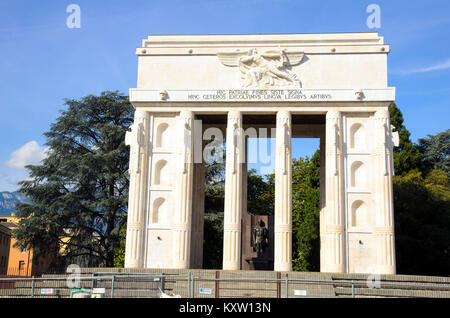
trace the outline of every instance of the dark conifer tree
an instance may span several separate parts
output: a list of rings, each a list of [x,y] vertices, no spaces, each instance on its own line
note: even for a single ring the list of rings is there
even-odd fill
[[[128,175],[129,149],[124,143],[126,131],[133,121],[133,109],[126,96],[116,92],[103,92],[99,96],[89,95],[78,100],[72,98],[65,101],[66,109],[46,133],[48,150],[47,156],[39,165],[27,166],[31,177],[21,182],[21,192],[31,199],[31,204],[22,204],[18,206],[18,216],[23,218],[14,234],[21,247],[33,248],[36,257],[42,256],[51,257],[55,266],[64,266],[68,263],[77,263],[83,266],[113,266],[115,253],[120,243],[120,229],[126,221],[129,179]],[[62,258],[60,251],[61,246],[65,248]]]

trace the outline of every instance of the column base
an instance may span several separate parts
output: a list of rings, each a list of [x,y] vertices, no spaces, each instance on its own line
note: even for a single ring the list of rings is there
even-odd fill
[[[395,266],[385,265],[377,265],[376,268],[376,272],[375,274],[393,275],[395,275],[396,274],[396,270]]]
[[[190,269],[189,264],[183,263],[176,263],[178,264],[173,264],[172,268],[175,269]]]
[[[320,268],[320,272],[333,273],[346,273],[346,271],[343,265],[341,264],[328,264],[325,266]]]
[[[292,271],[292,264],[274,264],[274,271],[281,272]]]
[[[141,268],[144,266],[141,266],[140,262],[137,260],[126,260],[124,266],[124,268]]]
[[[223,270],[240,270],[240,265],[239,263],[231,262],[224,262],[223,265]]]

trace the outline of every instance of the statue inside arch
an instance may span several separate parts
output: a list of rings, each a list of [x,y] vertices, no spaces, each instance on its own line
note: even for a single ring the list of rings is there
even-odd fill
[[[259,253],[263,253],[266,248],[267,245],[268,247],[268,231],[263,221],[260,219],[257,226],[253,228],[253,243],[254,241],[253,251]]]

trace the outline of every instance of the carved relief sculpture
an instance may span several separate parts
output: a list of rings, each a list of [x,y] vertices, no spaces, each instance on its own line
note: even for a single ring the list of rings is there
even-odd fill
[[[220,52],[216,54],[225,66],[238,67],[241,72],[241,86],[245,88],[264,88],[287,87],[298,88],[302,86],[298,75],[291,70],[292,66],[300,64],[304,57],[304,52],[288,52],[284,49],[276,50],[270,50],[260,54],[255,47],[249,51],[245,52]]]

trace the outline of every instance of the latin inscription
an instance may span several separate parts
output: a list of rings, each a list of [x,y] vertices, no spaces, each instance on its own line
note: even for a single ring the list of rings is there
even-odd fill
[[[230,100],[239,101],[284,101],[319,100],[330,100],[334,97],[330,94],[307,92],[297,89],[275,90],[256,90],[235,89],[231,90],[218,90],[205,93],[188,93],[187,99],[191,101],[226,101]]]

